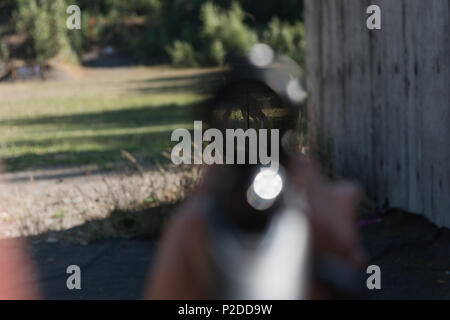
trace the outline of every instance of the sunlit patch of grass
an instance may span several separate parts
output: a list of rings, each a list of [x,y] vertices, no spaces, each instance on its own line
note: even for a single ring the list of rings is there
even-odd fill
[[[151,90],[146,90],[146,82],[139,80],[139,87],[128,90],[133,70],[129,70],[127,81],[110,79],[115,89],[107,94],[101,94],[102,88],[98,89],[99,94],[92,94],[92,87],[98,85],[92,79],[88,85],[84,82],[76,87],[72,95],[66,92],[59,97],[57,89],[63,84],[57,83],[53,92],[50,85],[44,84],[51,93],[37,98],[15,98],[10,96],[0,104],[0,156],[9,171],[65,165],[73,165],[117,163],[121,161],[121,149],[130,152],[140,161],[145,162],[154,159],[161,160],[160,153],[168,149],[174,144],[170,140],[171,132],[178,128],[192,129],[195,110],[200,106],[207,96],[196,92],[189,92],[189,81],[197,83],[194,76],[191,80],[183,80],[187,90],[171,92],[170,81],[164,79],[160,82],[153,80]],[[27,90],[34,89],[39,90],[45,86],[41,83],[27,84]],[[0,96],[9,93],[0,86]],[[69,81],[66,86],[74,86]],[[179,83],[175,76],[174,82]]]

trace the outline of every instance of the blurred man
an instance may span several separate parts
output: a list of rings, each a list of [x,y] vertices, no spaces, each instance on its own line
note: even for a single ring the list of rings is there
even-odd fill
[[[149,283],[145,298],[156,299],[207,299],[215,297],[215,285],[213,276],[206,253],[209,240],[207,234],[205,217],[207,213],[203,204],[207,194],[212,188],[215,182],[215,169],[211,167],[207,171],[196,192],[179,211],[170,222],[163,239],[160,248]],[[334,184],[324,179],[320,174],[318,168],[308,160],[296,156],[291,159],[287,169],[298,190],[306,195],[309,209],[307,213],[311,226],[313,245],[313,251],[336,256],[356,267],[361,266],[363,259],[363,255],[355,222],[359,193],[356,187],[347,183],[338,183]],[[326,289],[317,282],[311,279],[312,284],[307,297],[313,299],[325,299],[330,297]]]

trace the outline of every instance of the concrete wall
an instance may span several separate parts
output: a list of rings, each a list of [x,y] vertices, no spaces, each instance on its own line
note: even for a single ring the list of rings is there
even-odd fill
[[[309,93],[308,110],[308,121],[311,150],[317,154],[339,174],[344,177],[357,179],[380,207],[400,207],[408,211],[423,214],[440,226],[450,227],[450,98],[449,65],[450,53],[449,0],[305,0],[305,13],[307,33],[307,85]],[[382,30],[368,30],[366,24],[367,17],[366,8],[372,4],[380,5],[382,12]]]

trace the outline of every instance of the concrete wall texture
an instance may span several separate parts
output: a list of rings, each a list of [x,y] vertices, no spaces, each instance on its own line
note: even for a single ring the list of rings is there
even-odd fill
[[[307,51],[308,127],[311,150],[343,177],[358,180],[380,207],[400,207],[407,211],[422,214],[438,225],[450,227],[450,73],[449,69],[450,49],[449,29],[450,0],[305,0],[305,14],[307,33]],[[370,5],[378,5],[381,10],[381,30],[369,30],[366,24],[369,15],[366,11]]]

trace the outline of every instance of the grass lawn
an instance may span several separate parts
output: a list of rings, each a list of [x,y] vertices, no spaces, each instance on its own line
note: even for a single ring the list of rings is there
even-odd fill
[[[84,69],[78,80],[62,81],[7,83],[0,83],[0,156],[7,171],[19,171],[28,169],[49,168],[68,165],[80,165],[95,164],[104,169],[112,167],[123,162],[121,155],[122,150],[129,152],[144,166],[163,159],[160,152],[169,151],[173,144],[170,140],[171,132],[177,128],[192,128],[196,111],[207,96],[207,89],[209,83],[217,78],[217,69],[177,70],[160,67],[135,67],[131,68],[100,68]]]

